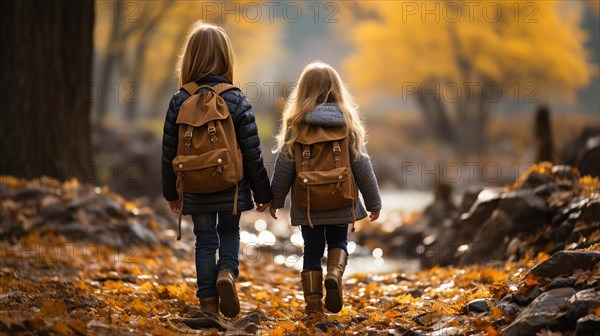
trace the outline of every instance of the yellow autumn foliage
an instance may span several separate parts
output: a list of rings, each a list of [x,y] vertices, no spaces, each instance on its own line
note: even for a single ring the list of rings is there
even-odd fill
[[[570,2],[541,0],[533,1],[485,1],[474,2],[424,1],[366,1],[355,3],[342,11],[348,19],[341,22],[353,22],[345,26],[344,35],[350,28],[355,52],[348,57],[345,63],[346,74],[358,92],[365,91],[372,95],[374,90],[386,90],[394,93],[406,91],[406,84],[433,81],[441,84],[456,83],[461,87],[465,83],[497,83],[504,91],[504,95],[534,95],[539,99],[555,98],[572,99],[577,89],[586,87],[597,70],[584,46],[588,37],[580,26],[582,7],[576,3]]]

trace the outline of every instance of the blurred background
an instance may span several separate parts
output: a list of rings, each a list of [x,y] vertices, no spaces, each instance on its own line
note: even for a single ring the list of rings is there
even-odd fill
[[[390,233],[434,201],[434,187],[458,202],[466,187],[512,184],[531,164],[541,161],[577,165],[576,160],[588,160],[581,169],[598,171],[598,142],[589,156],[586,140],[598,136],[600,122],[598,66],[600,54],[599,1],[482,1],[478,2],[418,1],[265,1],[123,1],[97,1],[94,31],[94,83],[99,93],[93,101],[94,153],[103,170],[102,181],[124,195],[153,198],[160,194],[159,174],[160,139],[168,100],[178,90],[174,69],[186,31],[194,21],[200,19],[222,25],[231,37],[236,57],[234,80],[254,105],[267,166],[271,172],[274,159],[271,151],[285,99],[305,64],[317,59],[337,67],[359,104],[369,132],[369,148],[383,193],[384,217],[378,234]],[[286,240],[302,244],[299,232],[290,232],[287,223],[276,223],[256,213],[245,214],[246,230],[242,235],[244,242]],[[388,261],[384,266],[381,249],[371,246],[365,249],[365,265],[385,267],[399,267]],[[355,239],[368,246],[370,239]]]
[[[100,182],[130,196],[154,196],[159,194],[160,183],[147,183],[160,178],[158,161],[162,128],[169,99],[178,90],[174,68],[187,30],[194,21],[200,19],[222,25],[231,37],[236,55],[235,82],[254,104],[267,164],[272,165],[273,136],[279,126],[279,118],[285,99],[304,66],[314,60],[324,61],[337,68],[355,96],[368,127],[370,138],[369,146],[382,188],[394,198],[397,190],[427,191],[437,182],[446,180],[458,189],[474,183],[497,184],[511,182],[531,163],[541,160],[559,162],[572,160],[569,145],[586,128],[599,126],[599,100],[598,59],[600,55],[598,1],[483,1],[478,3],[435,1],[347,1],[343,2],[283,1],[265,2],[245,1],[95,1],[92,103],[93,152],[103,171]],[[413,204],[415,193],[405,201]]]
[[[336,67],[358,102],[369,133],[368,146],[383,195],[384,208],[381,220],[372,226],[381,234],[391,233],[404,223],[411,223],[434,199],[457,204],[469,188],[512,184],[530,165],[543,161],[577,166],[583,174],[599,175],[600,131],[600,10],[599,1],[375,1],[206,1],[192,0],[156,1],[96,1],[5,4],[1,16],[7,27],[0,37],[8,52],[2,52],[2,80],[6,104],[2,117],[2,157],[2,174],[24,177],[47,175],[64,179],[76,177],[111,189],[128,198],[138,198],[166,216],[171,216],[160,193],[160,163],[162,128],[169,100],[178,89],[175,67],[188,27],[198,19],[222,25],[232,40],[235,56],[234,82],[253,102],[267,167],[271,173],[274,160],[271,150],[284,102],[305,64],[318,59]],[[244,242],[283,240],[301,244],[301,236],[287,225],[250,211],[244,216]],[[361,235],[351,247],[384,265],[376,234],[373,242]],[[20,120],[28,129],[14,128],[11,119]]]

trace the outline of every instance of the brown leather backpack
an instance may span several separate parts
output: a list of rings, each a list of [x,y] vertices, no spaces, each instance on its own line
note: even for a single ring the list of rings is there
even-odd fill
[[[173,160],[172,165],[177,176],[176,187],[181,201],[179,215],[177,240],[181,239],[181,221],[183,205],[183,193],[210,193],[225,190],[235,186],[235,192],[233,202],[233,214],[237,215],[238,183],[243,177],[242,155],[238,145],[234,125],[226,103],[220,95],[227,90],[236,89],[233,85],[221,83],[213,87],[206,85],[200,86],[194,82],[190,82],[181,87],[191,95],[181,106],[176,122],[179,126],[177,155]]]
[[[332,127],[324,127],[306,124],[301,124],[299,128],[299,134],[294,146],[294,154],[296,165],[296,185],[294,191],[294,198],[296,206],[306,210],[309,225],[313,227],[310,215],[310,210],[330,210],[352,206],[352,221],[355,221],[354,207],[358,196],[357,189],[351,168],[348,130],[346,126]]]

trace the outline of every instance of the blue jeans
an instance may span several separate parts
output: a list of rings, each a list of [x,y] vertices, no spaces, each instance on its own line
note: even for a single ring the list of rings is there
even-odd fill
[[[192,215],[194,226],[194,234],[196,235],[195,252],[195,258],[197,277],[197,288],[196,297],[201,298],[210,297],[218,295],[216,284],[218,272],[223,269],[228,269],[234,272],[236,278],[239,273],[239,262],[240,230],[239,225],[240,215],[233,216],[230,210],[222,212]],[[219,261],[216,260],[216,253],[217,249],[219,253]]]
[[[322,270],[321,266],[321,262],[326,244],[328,249],[336,248],[340,248],[347,252],[348,226],[346,225],[317,225],[313,227],[301,225],[302,236],[304,240],[303,265],[303,270]]]

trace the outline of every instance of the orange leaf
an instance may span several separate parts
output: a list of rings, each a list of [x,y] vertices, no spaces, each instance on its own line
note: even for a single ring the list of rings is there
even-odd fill
[[[45,301],[44,299],[43,305],[39,313],[41,317],[53,317],[62,316],[66,315],[66,306],[63,302],[59,301],[55,301],[50,299],[46,299]]]

